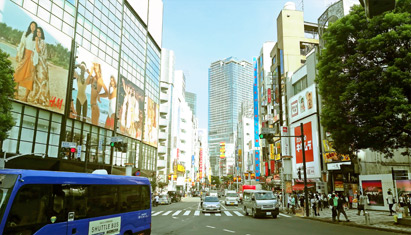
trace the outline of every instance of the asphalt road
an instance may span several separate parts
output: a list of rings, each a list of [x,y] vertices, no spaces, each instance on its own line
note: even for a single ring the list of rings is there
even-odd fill
[[[250,216],[245,216],[243,211],[240,207],[234,206],[225,206],[222,202],[223,208],[222,213],[201,213],[199,208],[200,200],[197,196],[196,198],[185,198],[180,202],[169,205],[160,205],[153,208],[152,217],[152,234],[155,235],[196,235],[241,234],[245,235],[272,234],[311,234],[318,235],[322,234],[326,235],[347,234],[375,235],[384,234],[394,234],[375,230],[365,229],[341,225],[342,224],[333,224],[305,219],[280,213],[277,219],[268,216],[264,218],[259,218],[255,219]]]

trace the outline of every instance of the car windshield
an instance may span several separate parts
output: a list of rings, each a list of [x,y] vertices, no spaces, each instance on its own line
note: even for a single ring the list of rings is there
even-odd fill
[[[216,197],[206,197],[205,200],[205,202],[219,202],[218,198]]]
[[[162,199],[166,199],[167,197],[167,195],[160,195],[161,200]]]
[[[237,197],[237,194],[235,193],[229,193],[228,192],[227,197]]]
[[[12,190],[17,178],[17,175],[10,175],[0,174],[0,221],[2,221],[3,215],[8,203],[8,200],[11,194]]]
[[[257,200],[270,200],[275,199],[275,198],[272,192],[259,192],[261,193],[256,193],[255,196]]]

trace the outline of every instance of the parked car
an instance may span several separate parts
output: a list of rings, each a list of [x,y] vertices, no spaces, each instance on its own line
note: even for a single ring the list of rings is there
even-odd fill
[[[158,204],[162,205],[167,204],[167,205],[171,204],[171,199],[169,195],[167,194],[163,194],[159,196],[159,199]]]
[[[206,196],[203,201],[202,204],[202,212],[221,212],[221,206],[219,200],[217,196]]]
[[[239,200],[238,195],[235,191],[228,191],[225,196],[225,205],[237,205],[239,204]]]
[[[255,218],[261,216],[271,215],[273,218],[277,218],[279,211],[279,203],[277,199],[271,191],[259,190],[244,190],[243,195],[243,208],[246,215],[251,214]]]

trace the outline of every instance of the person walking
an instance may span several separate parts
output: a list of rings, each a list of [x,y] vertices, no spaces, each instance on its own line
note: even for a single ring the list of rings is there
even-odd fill
[[[299,199],[300,205],[300,206],[302,209],[303,216],[305,213],[305,205],[304,204],[305,200],[304,195],[300,195]]]
[[[348,218],[344,209],[344,203],[346,203],[345,198],[342,194],[340,194],[338,199],[337,212],[338,213],[337,216],[338,222],[340,222],[340,214],[343,214],[345,217],[347,222],[351,221]]]
[[[295,209],[296,199],[295,195],[293,195],[291,196],[290,205],[292,214],[295,214]]]
[[[411,217],[411,194],[407,194],[406,201],[407,206],[409,210],[409,214]]]
[[[392,213],[395,212],[392,208],[393,208],[393,206],[395,203],[394,197],[393,196],[391,192],[392,191],[388,191],[387,195],[388,193],[388,195],[386,199],[389,206],[390,217],[391,215],[392,217]]]
[[[358,203],[358,211],[357,215],[360,215],[361,213],[361,209],[363,212],[365,216],[365,205],[367,201],[367,197],[360,192],[359,194]]]
[[[154,198],[155,204],[155,206],[157,206],[159,202],[159,197],[157,193]]]
[[[311,198],[311,204],[314,214],[314,216],[317,216],[317,206],[318,202],[316,198],[316,195],[312,195]]]
[[[332,194],[330,200],[329,199],[329,204],[331,208],[332,212],[332,221],[335,222],[336,220],[337,212],[338,202],[338,198],[336,198],[335,194]]]

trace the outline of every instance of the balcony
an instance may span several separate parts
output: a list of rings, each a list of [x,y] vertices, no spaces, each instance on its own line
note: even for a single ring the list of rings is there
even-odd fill
[[[160,107],[160,113],[169,113],[169,104],[167,103],[163,104],[161,104]]]
[[[159,132],[159,137],[157,138],[162,139],[166,140],[168,135],[167,134],[166,132]]]
[[[166,160],[157,160],[157,169],[161,168],[165,168],[166,166]]]
[[[167,150],[166,146],[164,146],[158,145],[158,154],[164,154],[168,151]]]
[[[160,100],[164,101],[168,101],[169,99],[169,97],[167,93],[160,92]]]
[[[165,127],[168,126],[169,122],[169,120],[167,119],[160,118],[159,122],[159,126],[161,127]]]

